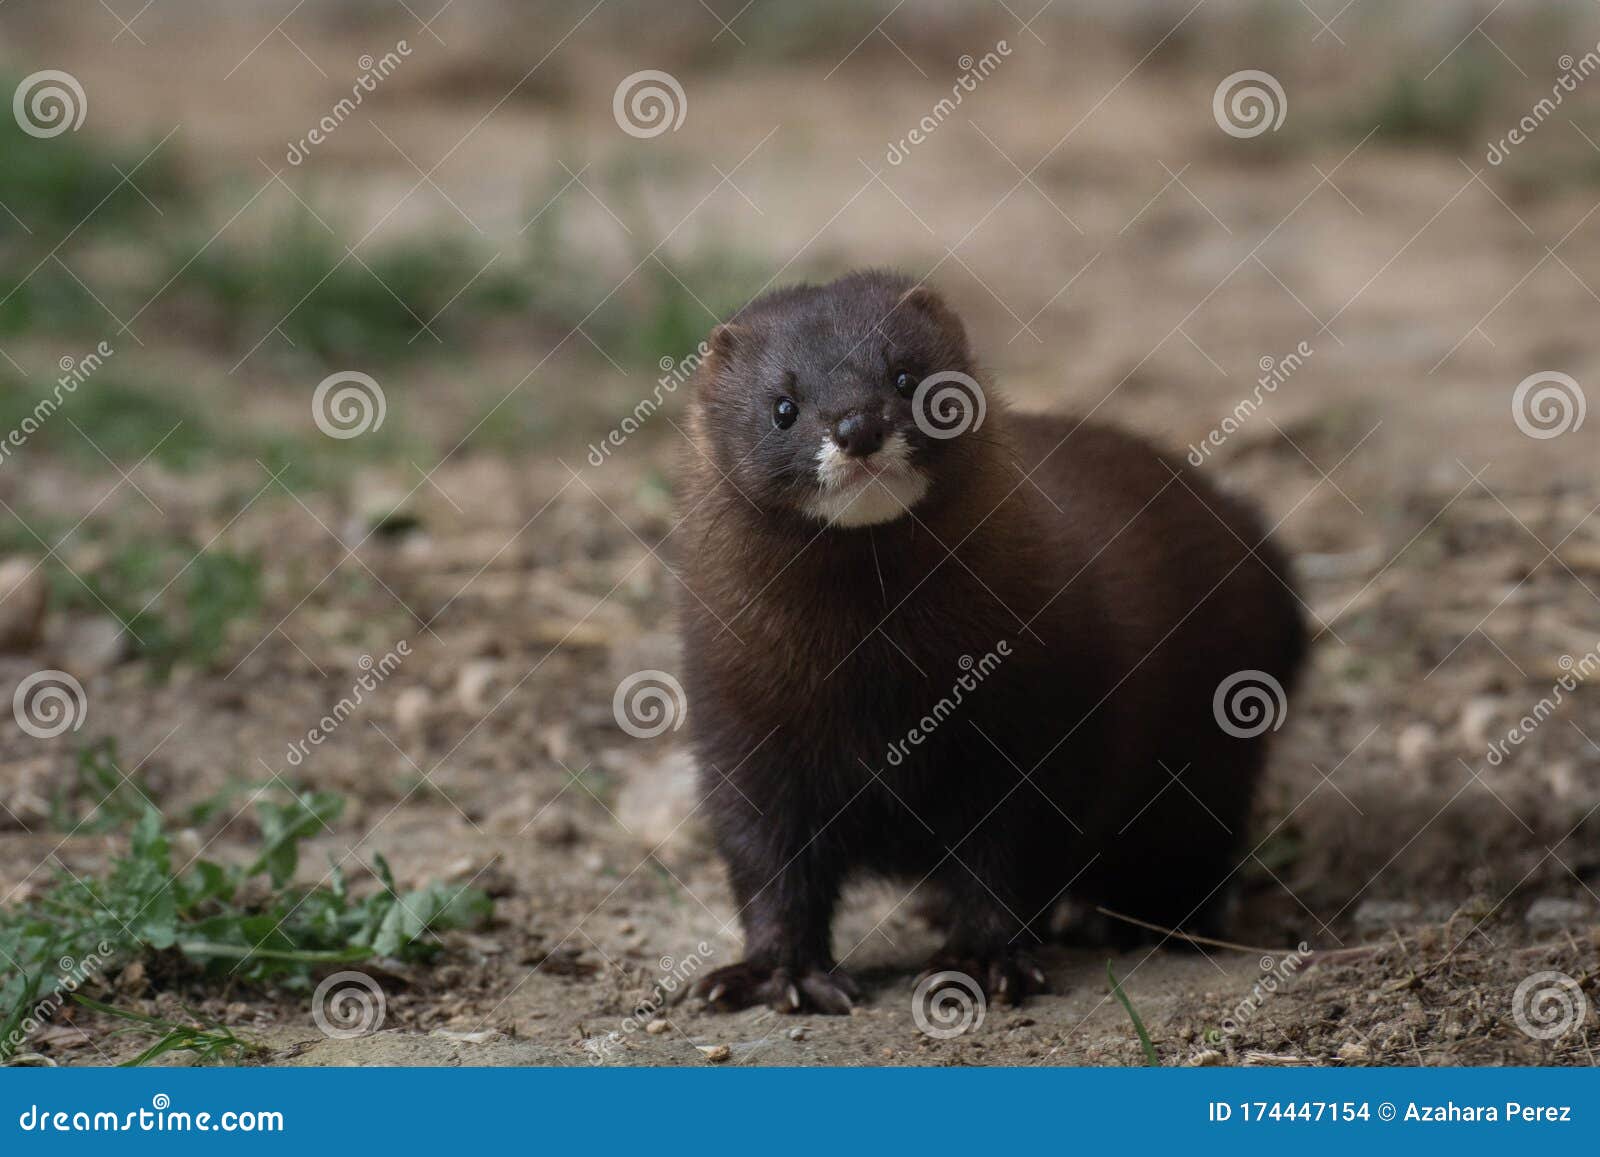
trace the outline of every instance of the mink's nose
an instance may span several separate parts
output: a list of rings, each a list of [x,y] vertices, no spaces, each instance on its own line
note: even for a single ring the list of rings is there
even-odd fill
[[[880,416],[860,411],[851,411],[834,423],[832,431],[833,441],[850,457],[865,458],[878,450],[883,444],[885,437],[885,424]]]

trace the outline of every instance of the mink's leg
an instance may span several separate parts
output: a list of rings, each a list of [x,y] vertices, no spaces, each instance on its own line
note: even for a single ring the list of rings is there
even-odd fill
[[[1028,872],[1019,864],[1003,860],[999,854],[989,861],[968,854],[961,863],[951,860],[941,882],[949,890],[951,922],[946,943],[924,968],[923,981],[943,973],[964,974],[993,1000],[1014,1005],[1030,994],[1049,991],[1047,978],[1033,957],[1033,949],[1043,942],[1042,929],[1049,922],[1050,897],[1027,883]],[[965,984],[957,975],[938,980],[928,991],[930,997],[941,989]]]
[[[752,839],[747,828],[740,838],[720,841],[745,937],[745,955],[743,961],[717,969],[697,981],[690,991],[716,1009],[733,1010],[764,1002],[776,1011],[848,1014],[858,991],[851,978],[836,966],[831,953],[831,925],[841,883],[837,868],[828,864],[829,850],[808,834],[789,841]]]

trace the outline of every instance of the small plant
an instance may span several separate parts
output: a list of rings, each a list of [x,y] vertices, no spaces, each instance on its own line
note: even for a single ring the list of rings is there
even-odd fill
[[[158,961],[196,973],[301,990],[325,967],[382,957],[406,961],[425,960],[438,951],[437,930],[476,924],[488,916],[492,902],[481,891],[436,884],[400,894],[387,862],[375,856],[372,874],[380,888],[363,897],[354,896],[337,865],[324,886],[293,886],[302,840],[337,821],[343,798],[326,792],[295,792],[286,800],[260,799],[255,806],[262,842],[254,859],[242,866],[227,866],[199,858],[175,871],[160,812],[147,804],[131,826],[129,849],[97,877],[64,872],[41,897],[0,917],[0,1059],[11,1054],[26,1037],[29,1023],[45,1019],[86,980],[137,961]],[[178,1048],[210,1055],[241,1042],[216,1031],[160,1022],[164,1035],[152,1057]],[[124,1018],[156,1025],[155,1019],[131,1013]],[[91,755],[89,776],[100,777],[100,766]]]
[[[79,750],[72,783],[59,786],[51,801],[51,821],[59,832],[101,833],[125,829],[137,820],[150,805],[150,798],[137,773],[124,775],[118,765],[115,739],[104,737]]]
[[[1124,991],[1113,970],[1112,963],[1108,959],[1106,969],[1108,980],[1113,994],[1125,1010],[1132,1023],[1142,1047],[1147,1065],[1154,1067],[1160,1067],[1159,1058],[1141,1017]]]
[[[168,1053],[189,1053],[202,1063],[240,1060],[262,1050],[258,1044],[221,1025],[206,1026],[197,1022],[181,1023],[112,1006],[75,993],[74,1003],[108,1016],[130,1022],[129,1027],[112,1033],[138,1033],[156,1037],[154,1043],[133,1058],[121,1063],[119,1067],[138,1067]]]
[[[150,661],[152,677],[163,680],[180,660],[205,669],[220,659],[231,624],[255,613],[261,602],[261,568],[259,559],[218,549],[195,550],[186,544],[140,541],[119,549],[95,572],[77,577],[63,572],[52,576],[60,603],[93,613],[112,613],[127,629],[134,652]]]

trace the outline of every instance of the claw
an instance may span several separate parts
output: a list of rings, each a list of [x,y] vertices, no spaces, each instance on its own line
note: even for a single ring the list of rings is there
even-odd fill
[[[721,983],[717,983],[706,996],[706,1004],[713,1005],[725,994],[726,986]]]
[[[788,987],[787,992],[789,1003],[792,1010],[798,1011],[801,1006],[800,994],[795,985],[791,984]]]

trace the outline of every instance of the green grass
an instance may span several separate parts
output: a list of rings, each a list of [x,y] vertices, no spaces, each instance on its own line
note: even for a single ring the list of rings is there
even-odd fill
[[[65,457],[76,463],[109,468],[107,457],[126,471],[148,455],[150,460],[178,470],[191,469],[224,446],[209,422],[183,398],[114,375],[114,371],[104,369],[68,390],[60,390],[57,404],[55,383],[34,390],[12,383],[0,385],[0,435],[23,428],[23,421],[32,416],[38,425],[21,448],[10,450],[7,457],[18,461],[31,454],[46,453]],[[35,411],[42,401],[53,410]]]
[[[1159,1067],[1160,1063],[1157,1053],[1141,1017],[1124,991],[1120,982],[1114,973],[1112,963],[1107,960],[1106,971],[1112,993],[1123,1007],[1131,1021],[1141,1045],[1148,1066]]]
[[[93,213],[91,224],[96,231],[128,227],[159,217],[140,191],[167,215],[187,205],[189,192],[173,160],[175,152],[172,140],[140,164],[157,141],[134,147],[110,145],[81,130],[42,140],[24,133],[6,102],[5,116],[0,118],[0,199],[10,211],[0,210],[0,246],[22,242],[42,255]],[[7,96],[17,89],[14,80],[4,80],[0,88]],[[127,173],[137,190],[122,180]]]
[[[59,259],[83,276],[74,256],[90,238],[125,237],[190,206],[190,192],[175,163],[172,141],[145,160],[155,142],[133,147],[110,145],[81,130],[42,140],[25,134],[8,107],[0,118],[0,269],[0,333],[34,332],[43,328],[70,334],[90,332],[85,326],[110,322],[99,304],[50,254],[65,241]],[[13,93],[17,84],[10,80],[0,82],[0,92]],[[115,295],[103,284],[95,289],[102,298]],[[127,174],[137,189],[123,179]]]
[[[60,832],[100,833],[125,829],[138,820],[150,803],[144,783],[136,774],[124,775],[119,766],[115,740],[105,737],[81,748],[78,753],[72,778],[59,785],[51,800],[51,825]]]
[[[260,608],[263,593],[260,559],[215,548],[203,549],[186,541],[137,539],[115,550],[98,569],[73,576],[54,563],[49,563],[54,605],[96,614],[110,613],[127,628],[129,646],[135,655],[148,661],[151,677],[163,680],[180,661],[205,670],[219,664],[234,624],[250,619]]]
[[[76,1004],[107,1016],[129,1022],[128,1027],[105,1034],[110,1037],[130,1033],[156,1037],[155,1041],[136,1056],[122,1063],[117,1067],[139,1067],[169,1053],[188,1053],[199,1063],[237,1062],[265,1051],[258,1043],[222,1025],[205,1025],[196,1018],[186,1024],[109,1005],[75,993],[72,998]]]
[[[14,1051],[15,1036],[42,1006],[51,1011],[79,988],[100,983],[93,975],[82,983],[61,961],[98,962],[96,973],[112,973],[135,961],[158,962],[202,982],[209,976],[218,984],[247,983],[304,991],[325,968],[381,957],[426,961],[438,951],[436,930],[477,924],[488,916],[492,903],[481,891],[436,883],[401,894],[386,861],[376,856],[370,873],[379,887],[357,898],[336,864],[324,884],[308,887],[293,885],[303,841],[338,823],[344,800],[330,793],[301,791],[255,801],[260,838],[253,858],[242,865],[226,865],[202,859],[174,867],[164,818],[149,805],[128,828],[128,847],[100,874],[74,875],[64,871],[39,897],[20,907],[0,912],[0,1055]],[[124,1017],[161,1030],[162,1038],[141,1059],[182,1048],[209,1057],[243,1042],[227,1033],[131,1013]],[[65,966],[73,983],[57,971]]]
[[[195,308],[203,325],[250,344],[277,325],[282,335],[266,339],[281,349],[285,337],[294,349],[330,365],[351,359],[372,363],[418,356],[459,334],[466,322],[528,309],[532,294],[524,277],[500,261],[483,269],[491,256],[462,239],[448,236],[363,246],[354,257],[346,254],[346,238],[333,235],[307,211],[289,216],[261,243],[221,241],[209,247],[182,272],[172,292]],[[171,252],[169,277],[178,272],[200,245],[185,243]]]
[[[1450,148],[1476,147],[1479,143],[1480,128],[1498,96],[1493,62],[1480,53],[1464,50],[1449,67],[1424,80],[1428,68],[1409,65],[1397,69],[1373,105],[1351,118],[1350,132],[1364,135],[1377,125],[1379,137],[1402,143],[1427,144]]]

